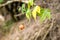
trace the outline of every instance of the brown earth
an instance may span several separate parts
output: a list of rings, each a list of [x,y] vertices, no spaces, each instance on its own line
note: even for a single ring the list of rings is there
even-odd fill
[[[60,18],[59,18],[60,17],[60,0],[36,0],[35,2],[36,2],[37,5],[40,5],[42,7],[51,9],[51,15],[52,15],[52,19],[51,20],[47,20],[47,19],[41,25],[38,17],[37,17],[37,20],[35,21],[32,19],[29,21],[25,17],[23,20],[21,20],[20,21],[13,24],[13,26],[8,28],[10,28],[10,30],[9,29],[4,31],[4,29],[0,30],[0,40],[60,40]],[[21,24],[24,24],[24,26],[25,28],[22,30],[19,29],[19,27]],[[4,35],[6,33],[6,35]],[[9,31],[8,31],[9,30]],[[7,32],[7,33],[6,33]]]

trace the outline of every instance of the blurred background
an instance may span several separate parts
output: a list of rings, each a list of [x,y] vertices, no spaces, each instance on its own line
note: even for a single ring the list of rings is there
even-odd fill
[[[39,18],[38,16],[36,21],[35,22],[32,18],[29,22],[26,18],[25,16],[23,19],[22,19],[16,22],[15,23],[12,19],[11,21],[12,18],[10,14],[10,12],[9,12],[4,8],[6,7],[1,6],[3,7],[0,7],[0,40],[60,40],[60,0],[34,0],[35,4],[38,5],[39,5],[44,8],[49,8],[51,11],[51,16],[52,16],[51,20],[47,20],[47,19],[41,24],[39,20]],[[17,1],[15,0],[3,0],[3,1],[0,5],[0,6],[6,3],[9,1]],[[17,0],[19,1],[28,2],[28,0]],[[23,30],[21,30],[20,26],[23,25]],[[7,5],[9,5],[8,3]]]

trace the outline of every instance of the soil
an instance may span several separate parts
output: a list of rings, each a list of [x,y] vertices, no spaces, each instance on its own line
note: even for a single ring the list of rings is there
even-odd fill
[[[47,20],[47,18],[41,25],[41,22],[39,21],[39,17],[37,17],[37,20],[35,21],[32,19],[29,21],[25,18],[17,22],[13,23],[12,27],[9,27],[10,28],[10,30],[8,29],[8,30],[5,30],[5,32],[4,32],[4,29],[1,30],[0,28],[0,40],[60,40],[60,18],[59,18],[60,17],[60,0],[35,0],[35,2],[37,5],[40,5],[41,7],[48,8],[51,10],[51,16],[52,16],[51,20]],[[22,24],[24,25],[24,29],[22,30],[19,27]],[[6,35],[4,35],[6,33]],[[8,31],[9,30],[9,31]],[[7,32],[7,33],[6,33]]]

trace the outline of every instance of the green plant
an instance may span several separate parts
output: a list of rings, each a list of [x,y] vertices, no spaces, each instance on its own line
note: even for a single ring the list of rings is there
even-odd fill
[[[25,4],[22,5],[22,13],[25,13],[28,20],[29,18],[29,21],[31,17],[35,18],[33,19],[36,20],[36,16],[39,16],[40,17],[40,21],[44,21],[46,18],[51,19],[51,17],[50,10],[45,8],[39,7],[41,6],[35,6],[37,5],[33,6],[34,5],[34,1],[33,3],[34,0],[28,0],[28,4],[26,5],[28,5],[26,9],[25,7]],[[33,10],[31,10],[31,7],[33,7]]]
[[[30,21],[31,14],[31,10],[29,8],[26,12],[26,16],[28,20],[29,19]]]
[[[22,13],[25,13],[26,11],[25,4],[22,4]]]
[[[32,12],[32,15],[35,20],[36,20],[36,18],[37,14],[40,14],[40,10],[41,10],[39,6],[35,6]],[[39,16],[40,16],[41,15],[39,15]]]
[[[4,0],[0,0],[0,3],[4,2],[2,1]]]
[[[41,14],[39,15],[40,17],[40,21],[44,21],[47,17],[50,21],[51,17],[50,10],[48,9],[41,9]]]

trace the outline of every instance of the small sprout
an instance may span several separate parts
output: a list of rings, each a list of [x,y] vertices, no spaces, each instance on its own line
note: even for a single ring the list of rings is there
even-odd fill
[[[28,0],[27,9],[25,8],[25,4],[22,5],[22,13],[25,13],[28,20],[29,18],[29,21],[31,17],[35,18],[33,19],[36,20],[36,17],[39,16],[40,18],[41,23],[42,22],[46,19],[51,19],[50,9],[49,11],[49,9],[41,8],[40,6],[36,6],[36,4],[34,7],[34,3],[33,0]],[[33,9],[31,9],[32,6]],[[32,11],[31,12],[31,10],[32,10]]]

